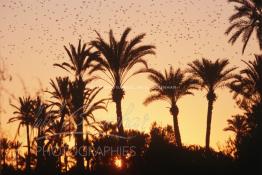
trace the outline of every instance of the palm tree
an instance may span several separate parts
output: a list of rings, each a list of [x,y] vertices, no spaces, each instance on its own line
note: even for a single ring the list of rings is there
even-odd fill
[[[55,101],[51,101],[51,105],[56,107],[59,109],[56,111],[57,110],[53,110],[58,116],[60,119],[57,127],[60,129],[56,131],[57,136],[55,137],[59,147],[61,146],[60,144],[62,139],[60,133],[62,134],[62,131],[64,127],[65,119],[66,115],[69,115],[69,109],[68,104],[70,97],[70,93],[69,89],[70,81],[68,77],[63,78],[60,77],[56,78],[56,81],[52,80],[51,79],[51,83],[50,83],[53,89],[53,91],[47,91],[51,94],[51,98],[55,99],[53,100]]]
[[[232,72],[232,71],[236,69],[235,67],[227,69],[229,62],[227,59],[222,60],[218,59],[217,60],[213,62],[210,60],[204,58],[200,61],[201,60],[196,60],[189,64],[190,68],[188,71],[192,74],[192,76],[198,79],[198,83],[201,88],[206,90],[207,92],[206,99],[207,97],[208,103],[207,121],[206,136],[206,149],[209,149],[211,126],[212,115],[213,105],[217,97],[215,93],[215,90],[219,88],[223,87],[227,85],[229,80],[233,77]]]
[[[180,134],[178,121],[178,117],[179,109],[177,105],[177,101],[181,98],[186,95],[193,95],[192,90],[197,88],[196,86],[197,82],[195,79],[191,78],[187,78],[184,73],[180,69],[174,70],[173,67],[170,67],[169,72],[166,69],[164,74],[161,73],[156,70],[152,69],[147,70],[150,74],[148,78],[154,83],[154,85],[150,90],[152,93],[144,102],[145,105],[157,100],[162,100],[167,101],[170,105],[170,112],[173,117],[173,120],[175,135],[176,142],[179,147],[182,147],[181,137]]]
[[[259,43],[260,49],[262,49],[262,4],[260,0],[228,0],[229,2],[233,2],[239,4],[239,6],[235,6],[235,11],[236,11],[229,19],[231,26],[227,29],[225,33],[226,35],[230,34],[234,29],[235,31],[229,40],[230,43],[234,44],[237,39],[242,35],[242,40],[244,44],[243,46],[242,53],[244,53],[245,49],[250,38],[255,29]]]
[[[96,101],[95,100],[95,99],[98,94],[102,89],[103,88],[93,88],[91,89],[87,88],[88,81],[84,81],[81,79],[75,81],[70,84],[70,88],[71,96],[69,109],[71,114],[74,119],[76,124],[77,124],[76,134],[76,148],[78,148],[79,154],[83,156],[83,148],[84,144],[83,135],[83,124],[84,120],[87,124],[90,124],[89,119],[95,120],[93,113],[97,110],[101,109],[106,110],[106,101],[109,99],[103,99]]]
[[[232,142],[234,146],[234,154],[237,159],[239,155],[239,151],[242,140],[245,135],[247,135],[247,134],[250,129],[247,117],[246,117],[242,115],[235,115],[231,117],[232,118],[227,120],[228,125],[225,129],[224,127],[224,131],[230,131],[234,133],[235,134],[235,138]]]
[[[34,122],[32,126],[36,129],[37,129],[37,136],[35,140],[36,140],[37,148],[37,160],[36,169],[40,171],[41,171],[42,167],[41,168],[42,163],[44,160],[44,155],[45,137],[45,131],[46,127],[50,121],[51,121],[53,116],[52,117],[51,111],[48,111],[49,105],[48,105],[42,101],[40,97],[38,97],[32,101],[33,106],[32,113],[32,114],[34,118]]]
[[[240,74],[234,76],[234,78],[232,82],[229,86],[231,90],[234,94],[234,98],[237,99],[237,103],[243,108],[247,110],[250,110],[253,105],[256,104],[261,103],[262,97],[262,55],[255,55],[255,60],[246,62],[247,61],[243,61],[247,66],[248,67],[240,71]]]
[[[26,170],[29,174],[31,170],[31,166],[30,164],[31,160],[31,156],[30,137],[30,132],[29,128],[32,123],[34,122],[34,118],[32,114],[33,104],[32,99],[29,97],[25,97],[21,98],[20,96],[19,101],[19,106],[11,105],[17,110],[13,113],[17,115],[16,117],[12,117],[8,122],[9,123],[18,121],[20,122],[18,126],[17,134],[19,134],[20,128],[22,126],[26,126],[27,144],[27,153]]]
[[[64,47],[70,59],[70,62],[64,62],[61,64],[55,64],[53,65],[61,68],[72,74],[74,74],[75,78],[75,79],[79,79],[82,77],[83,79],[83,76],[88,69],[89,68],[92,66],[91,64],[93,60],[97,58],[99,54],[98,52],[93,52],[91,51],[92,47],[88,48],[87,50],[86,45],[86,44],[81,45],[81,40],[80,39],[78,45],[77,49],[74,45],[70,44],[69,45],[70,48],[68,49],[65,45]]]
[[[70,135],[70,132],[74,130],[74,126],[70,121],[69,123],[70,118],[65,117],[70,115],[69,108],[70,97],[71,98],[70,86],[71,80],[70,82],[69,77],[58,77],[54,80],[51,80],[51,84],[53,91],[47,91],[51,94],[51,98],[55,100],[50,101],[51,105],[52,106],[57,108],[59,110],[53,110],[53,111],[59,119],[59,121],[56,120],[50,124],[49,128],[47,129],[46,134],[48,134],[49,138],[47,145],[51,145],[55,148],[58,147],[61,151],[60,147],[61,148],[63,144],[63,138],[68,135]],[[62,168],[61,155],[58,159],[58,166],[56,167]]]
[[[14,141],[14,143],[13,141],[11,145],[12,149],[16,150],[15,151],[15,155],[16,163],[16,168],[18,171],[19,159],[19,150],[22,145],[22,143],[18,141]]]
[[[231,117],[233,119],[229,119],[227,120],[228,126],[229,127],[224,128],[224,131],[229,131],[234,132],[236,136],[235,140],[236,144],[239,144],[240,142],[240,138],[246,134],[248,130],[249,126],[248,125],[247,118],[245,116],[239,115],[235,115]]]
[[[79,43],[77,48],[75,47],[71,44],[69,44],[70,48],[70,51],[65,45],[64,47],[70,59],[70,63],[64,62],[61,64],[54,64],[54,66],[57,66],[73,74],[74,74],[75,78],[74,82],[70,83],[71,103],[71,111],[70,111],[73,116],[77,126],[77,131],[75,135],[76,145],[78,152],[77,157],[76,155],[77,161],[77,166],[80,171],[84,170],[84,161],[83,156],[81,156],[84,141],[83,136],[83,122],[84,106],[86,95],[86,84],[92,80],[92,78],[86,79],[88,80],[83,80],[83,76],[87,70],[91,65],[93,60],[97,58],[99,53],[97,52],[91,52],[91,47],[87,49],[85,44],[81,45],[81,40],[79,40]]]
[[[103,73],[107,78],[99,77],[101,76],[96,76],[97,79],[101,79],[103,80],[112,86],[112,93],[111,91],[112,101],[116,103],[116,108],[117,122],[119,135],[124,136],[124,130],[123,126],[122,115],[121,102],[123,98],[125,93],[123,87],[126,81],[133,76],[141,72],[140,71],[129,74],[130,70],[134,68],[134,66],[140,64],[147,68],[147,64],[144,58],[144,56],[151,54],[155,54],[154,50],[156,46],[150,45],[139,45],[145,37],[145,34],[141,34],[132,39],[128,41],[127,37],[131,30],[130,28],[126,28],[121,37],[119,41],[114,37],[112,29],[109,33],[109,42],[104,41],[104,40],[98,32],[97,35],[98,35],[97,40],[91,41],[91,45],[95,47],[100,53],[100,57],[96,60],[98,63],[91,71],[91,72],[95,71],[99,71]]]

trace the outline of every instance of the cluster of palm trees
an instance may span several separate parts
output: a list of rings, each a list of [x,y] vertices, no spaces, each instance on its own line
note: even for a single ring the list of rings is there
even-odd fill
[[[40,97],[33,98],[29,97],[19,97],[19,105],[12,105],[17,110],[14,112],[15,116],[10,119],[8,123],[19,121],[18,130],[18,134],[21,127],[25,126],[26,130],[27,149],[26,164],[26,169],[29,173],[31,169],[31,147],[33,142],[30,137],[36,131],[37,135],[34,139],[34,143],[41,148],[51,146],[59,149],[64,143],[66,137],[74,136],[77,153],[75,157],[77,170],[85,170],[85,159],[82,155],[84,151],[85,141],[88,140],[88,133],[84,134],[89,127],[99,130],[95,125],[96,121],[94,114],[95,110],[106,110],[106,104],[110,100],[116,104],[117,130],[120,137],[124,137],[126,135],[123,124],[123,118],[121,105],[125,93],[123,86],[129,79],[138,74],[147,74],[149,79],[155,84],[150,90],[151,95],[143,101],[145,105],[157,100],[167,101],[170,105],[170,112],[173,117],[174,133],[176,145],[181,148],[183,146],[179,129],[178,117],[179,111],[177,104],[178,100],[187,95],[193,95],[193,90],[206,90],[206,96],[208,104],[206,131],[206,150],[210,149],[210,139],[213,105],[217,98],[216,91],[219,88],[227,87],[234,93],[234,97],[240,106],[246,110],[250,109],[253,104],[261,103],[262,97],[262,56],[256,55],[254,61],[245,62],[247,67],[238,74],[233,73],[237,67],[230,67],[228,59],[219,59],[212,61],[204,58],[200,60],[196,60],[188,64],[187,70],[175,69],[171,67],[162,73],[157,70],[148,67],[145,55],[155,55],[155,46],[151,45],[141,45],[146,34],[141,34],[128,41],[128,35],[132,29],[127,28],[118,41],[115,37],[111,29],[109,33],[109,40],[107,41],[97,32],[97,38],[86,44],[82,44],[80,39],[77,47],[71,44],[65,48],[70,61],[53,65],[68,72],[71,76],[63,77],[58,77],[50,82],[52,90],[47,92],[51,95],[51,99],[45,103]],[[256,30],[259,41],[260,48],[262,48],[262,18],[261,1],[251,0],[228,0],[240,5],[235,7],[236,12],[230,19],[231,25],[226,32],[226,35],[237,29],[228,42],[233,43],[243,34],[244,51],[253,31]],[[239,135],[248,129],[245,117],[237,115],[228,120],[229,126],[224,130],[236,132],[236,140],[240,137]],[[103,87],[90,88],[90,83],[95,80],[101,80],[112,86],[111,98],[96,99]],[[37,163],[36,168],[40,168],[41,163],[44,159],[44,155],[41,151],[37,151]],[[17,142],[18,143],[14,145],[17,151],[21,144]],[[2,145],[7,141],[3,141]]]
[[[21,126],[26,126],[27,144],[27,150],[28,154],[26,164],[26,169],[30,172],[31,143],[30,138],[30,131],[37,130],[36,145],[41,148],[46,145],[46,136],[51,134],[53,139],[49,140],[54,146],[60,147],[63,142],[63,137],[69,135],[71,131],[74,131],[75,142],[75,146],[77,150],[76,159],[76,167],[82,171],[84,168],[84,159],[83,155],[84,141],[84,124],[90,127],[95,122],[95,118],[93,112],[101,109],[106,111],[106,103],[109,99],[116,103],[117,123],[118,131],[120,136],[124,136],[124,129],[122,123],[121,101],[124,95],[124,91],[122,87],[125,82],[134,75],[141,72],[138,71],[130,75],[129,70],[140,63],[147,69],[147,65],[144,56],[150,54],[154,54],[154,46],[150,45],[139,45],[146,34],[142,34],[129,41],[127,40],[127,36],[131,29],[127,28],[119,41],[116,40],[111,30],[109,35],[110,39],[109,43],[105,42],[97,32],[98,38],[90,43],[89,49],[85,43],[82,46],[81,39],[77,47],[71,44],[65,49],[69,57],[69,62],[65,62],[53,65],[68,71],[73,77],[72,81],[69,77],[59,77],[51,81],[52,91],[48,91],[52,100],[45,104],[38,96],[35,100],[30,97],[19,98],[19,106],[12,105],[17,110],[13,113],[17,116],[10,118],[9,123],[19,121],[18,132]],[[101,87],[89,88],[90,82],[96,79],[101,79],[112,85],[112,97],[98,100],[96,100],[96,97],[102,89]],[[108,81],[98,74],[93,76],[90,75],[98,71],[102,73],[108,78]],[[43,153],[37,153],[37,162],[43,161]]]
[[[208,109],[207,118],[206,141],[206,148],[209,149],[210,137],[212,114],[213,104],[217,98],[215,92],[216,89],[228,85],[230,79],[232,79],[234,75],[231,72],[237,68],[227,68],[229,61],[225,59],[226,60],[217,60],[213,62],[207,59],[200,60],[196,60],[189,64],[189,68],[184,72],[179,69],[175,70],[171,66],[169,71],[165,70],[164,75],[156,70],[152,69],[146,71],[150,73],[149,77],[155,84],[155,86],[151,88],[150,92],[155,92],[145,100],[145,104],[149,103],[156,100],[166,100],[171,104],[170,112],[173,116],[174,123],[174,127],[176,139],[178,146],[182,146],[178,123],[178,118],[177,118],[179,111],[177,104],[177,100],[186,95],[193,95],[192,90],[200,89],[204,89],[207,91]],[[185,73],[189,73],[189,76],[186,77]]]
[[[27,144],[27,152],[26,169],[30,171],[31,144],[30,135],[30,131],[37,130],[37,135],[35,139],[37,146],[43,147],[47,144],[56,147],[62,147],[65,136],[70,136],[72,131],[75,139],[75,146],[77,150],[76,159],[76,167],[81,170],[85,169],[83,153],[84,151],[84,140],[89,136],[83,137],[87,127],[92,127],[96,120],[93,114],[95,110],[106,110],[106,104],[110,99],[116,104],[117,126],[119,136],[126,136],[122,122],[123,118],[121,110],[121,104],[124,94],[123,85],[128,79],[137,74],[143,73],[148,75],[149,80],[153,81],[154,85],[150,90],[152,94],[143,102],[146,105],[156,100],[162,100],[167,101],[170,105],[170,112],[173,116],[173,120],[175,141],[178,147],[182,147],[182,143],[179,128],[178,119],[179,109],[177,105],[177,101],[186,95],[193,95],[193,90],[201,89],[205,89],[207,93],[206,97],[208,101],[207,123],[206,134],[206,149],[209,150],[213,104],[217,97],[215,92],[217,88],[228,87],[235,93],[236,98],[240,95],[246,100],[248,99],[252,101],[261,99],[261,74],[262,56],[257,56],[254,62],[245,63],[249,66],[238,75],[232,74],[236,67],[229,67],[229,61],[226,59],[222,60],[218,59],[214,61],[206,59],[196,60],[189,64],[185,71],[171,67],[163,73],[148,67],[144,56],[155,53],[154,51],[155,47],[151,45],[139,45],[146,34],[139,35],[131,40],[126,40],[131,28],[127,28],[122,35],[119,41],[114,37],[112,30],[109,33],[109,40],[108,44],[97,32],[98,38],[90,43],[89,49],[85,43],[82,46],[81,39],[77,47],[71,44],[69,48],[64,47],[69,57],[69,61],[54,65],[67,71],[74,76],[72,80],[68,77],[59,77],[50,82],[53,90],[48,92],[51,96],[51,100],[47,103],[43,102],[38,96],[35,100],[29,97],[19,98],[19,106],[12,105],[17,110],[13,113],[17,116],[10,119],[9,122],[19,121],[18,132],[21,126],[26,126]],[[96,97],[102,89],[101,87],[89,88],[90,82],[99,78],[112,86],[112,91],[111,98],[107,98],[96,100]],[[43,161],[43,155],[37,152],[37,162]],[[135,71],[128,72],[140,63],[143,67]],[[243,99],[241,104],[251,104],[251,101],[245,103]],[[237,122],[228,122],[231,125]],[[230,126],[227,130],[232,130]]]

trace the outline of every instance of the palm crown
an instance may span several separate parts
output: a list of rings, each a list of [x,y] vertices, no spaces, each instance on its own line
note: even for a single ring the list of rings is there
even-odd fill
[[[238,98],[240,95],[240,97],[237,102],[243,107],[246,108],[251,105],[251,106],[256,103],[262,100],[262,56],[256,55],[254,61],[243,61],[247,66],[248,67],[240,71],[240,75],[236,75],[234,76],[234,80],[232,82],[229,86],[234,93],[234,98]]]
[[[87,49],[85,44],[84,43],[82,47],[81,40],[79,40],[79,43],[77,49],[73,44],[69,44],[70,49],[65,46],[64,47],[70,59],[70,63],[64,62],[61,64],[54,64],[54,66],[57,66],[71,73],[73,72],[77,77],[82,76],[91,65],[91,62],[97,57],[99,53],[97,52],[91,52],[91,47]]]
[[[152,81],[154,82],[155,86],[153,86],[150,90],[153,94],[148,97],[144,102],[146,105],[156,100],[164,100],[171,104],[173,104],[177,102],[177,100],[186,95],[193,95],[192,90],[196,89],[197,87],[196,86],[197,80],[190,78],[186,78],[185,74],[179,69],[175,70],[171,66],[169,70],[169,71],[165,70],[164,74],[161,73],[153,69],[149,69],[148,71],[150,74],[148,78]]]
[[[186,95],[193,95],[192,90],[197,89],[197,80],[192,78],[187,78],[184,73],[180,69],[174,70],[173,67],[170,67],[169,71],[165,70],[164,74],[161,73],[153,69],[148,69],[147,72],[149,72],[149,78],[154,84],[154,85],[150,90],[152,93],[144,102],[145,105],[157,100],[163,100],[167,101],[170,105],[170,112],[172,116],[173,114],[174,129],[175,137],[176,142],[179,147],[182,147],[181,137],[180,134],[178,122],[178,116],[179,110],[176,103],[182,97]]]
[[[229,0],[229,2],[234,2],[240,5],[241,6],[235,6],[235,9],[236,13],[232,15],[229,19],[231,26],[227,29],[225,33],[228,35],[233,31],[231,30],[236,30],[229,40],[230,43],[234,44],[237,39],[242,35],[242,40],[244,44],[242,49],[242,53],[244,53],[245,49],[250,38],[254,30],[256,30],[257,34],[257,39],[258,37],[260,49],[262,49],[262,6],[260,0],[253,0],[255,1],[249,0]]]
[[[218,88],[223,87],[227,85],[229,80],[234,77],[233,76],[232,71],[236,69],[235,67],[227,69],[225,68],[229,65],[229,61],[227,59],[223,60],[217,59],[214,63],[210,60],[204,58],[200,61],[201,60],[196,60],[189,64],[190,68],[188,71],[195,77],[198,79],[198,83],[200,87],[213,92]],[[215,94],[213,94],[212,98],[216,98]]]
[[[235,133],[236,134],[242,134],[246,133],[246,132],[248,129],[248,125],[247,118],[241,115],[234,115],[236,116],[232,116],[232,119],[228,119],[227,121],[228,125],[229,126],[225,128],[224,131],[231,131]]]
[[[123,33],[119,41],[116,40],[113,34],[113,30],[110,30],[109,35],[109,43],[105,42],[99,33],[97,33],[98,37],[97,40],[92,41],[91,44],[93,46],[102,54],[97,60],[99,64],[95,67],[94,67],[92,71],[99,70],[106,74],[109,79],[108,83],[112,85],[122,86],[128,79],[131,75],[128,77],[127,72],[131,69],[137,64],[141,64],[147,67],[147,63],[144,59],[144,56],[150,54],[155,54],[153,45],[142,45],[138,46],[141,42],[145,36],[145,34],[141,34],[129,41],[127,41],[127,37],[131,30],[129,27]]]
[[[34,116],[32,114],[33,105],[33,101],[30,97],[26,97],[22,98],[20,96],[19,101],[19,106],[11,105],[17,110],[13,113],[17,115],[17,116],[10,118],[9,123],[11,122],[20,121],[18,128],[17,134],[18,132],[19,134],[20,127],[24,125],[31,125],[34,121]]]

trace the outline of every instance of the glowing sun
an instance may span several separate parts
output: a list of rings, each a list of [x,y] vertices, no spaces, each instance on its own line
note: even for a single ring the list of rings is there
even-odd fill
[[[122,159],[117,157],[114,159],[114,163],[117,168],[121,168],[122,166]]]

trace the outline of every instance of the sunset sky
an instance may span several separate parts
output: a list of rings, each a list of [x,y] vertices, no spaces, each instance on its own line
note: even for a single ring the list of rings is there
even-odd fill
[[[6,90],[1,94],[1,103],[4,111],[1,115],[1,129],[4,134],[13,138],[17,128],[17,124],[6,124],[11,116],[14,109],[8,104],[17,104],[17,97],[25,95],[35,96],[40,89],[50,89],[49,81],[57,76],[69,75],[58,68],[53,67],[53,63],[59,63],[69,60],[62,46],[70,43],[77,44],[79,38],[86,42],[96,38],[95,29],[104,37],[108,38],[108,30],[113,29],[117,39],[126,27],[132,27],[130,38],[143,32],[147,34],[143,44],[152,44],[156,46],[156,56],[147,56],[149,66],[162,71],[171,65],[176,68],[185,68],[189,62],[203,57],[214,60],[218,58],[228,58],[233,66],[243,67],[242,59],[247,60],[254,59],[253,55],[259,53],[257,41],[254,35],[247,46],[245,54],[241,54],[242,44],[240,38],[234,46],[227,43],[229,36],[223,35],[229,24],[228,19],[233,12],[234,5],[224,0],[94,0],[24,0],[18,1],[0,0],[0,58],[5,60],[8,72],[12,77],[12,81],[3,83]],[[151,125],[155,120],[160,126],[172,125],[172,118],[169,113],[168,104],[160,101],[146,106],[142,104],[144,100],[149,94],[148,90],[152,85],[145,75],[138,75],[125,85],[125,96],[122,104],[124,127],[148,131]],[[206,92],[195,91],[195,95],[182,98],[178,103],[180,111],[178,118],[183,144],[198,144],[203,146],[205,142],[206,119],[207,107]],[[228,90],[223,89],[217,91],[218,98],[214,105],[211,135],[211,146],[217,148],[218,143],[223,144],[230,134],[222,130],[226,127],[226,121],[230,116],[240,112]],[[108,103],[108,112],[100,111],[95,113],[98,120],[116,121],[114,103]],[[104,89],[99,98],[110,96],[111,88],[99,80],[95,85],[105,85]],[[22,127],[20,136],[22,141],[25,135]]]

